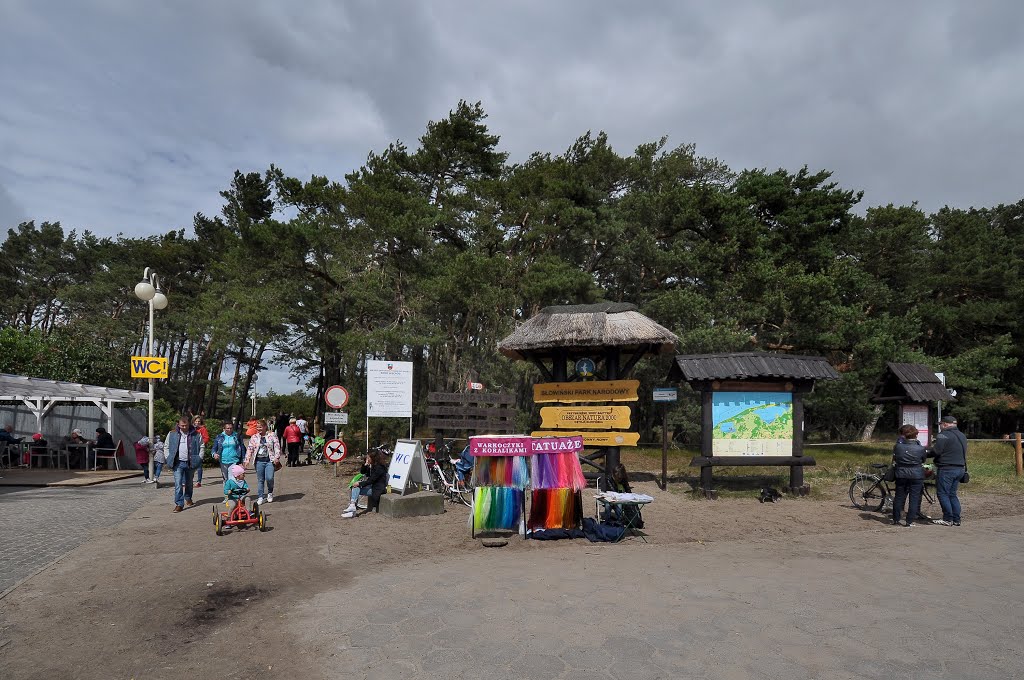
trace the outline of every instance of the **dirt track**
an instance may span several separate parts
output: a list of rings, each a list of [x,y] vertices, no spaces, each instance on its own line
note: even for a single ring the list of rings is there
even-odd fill
[[[463,555],[479,564],[518,565],[526,572],[553,559],[570,567],[583,565],[593,556],[654,554],[636,541],[614,546],[575,541],[554,544],[513,539],[507,548],[487,550],[469,537],[467,508],[450,506],[446,515],[393,521],[372,514],[349,521],[340,518],[342,480],[326,469],[283,469],[275,503],[269,506],[270,532],[245,531],[218,537],[213,532],[211,509],[219,498],[210,485],[196,491],[196,507],[175,516],[166,491],[115,528],[96,536],[0,601],[0,645],[0,664],[5,678],[311,678],[345,676],[331,665],[338,648],[324,634],[306,635],[295,614],[325,595],[359,598],[360,584],[379,581],[389,571],[412,563],[425,588],[446,584],[445,573],[458,568]],[[835,500],[788,499],[771,506],[752,500],[699,501],[680,493],[662,493],[650,482],[637,488],[658,498],[644,513],[651,546],[677,546],[668,553],[681,556],[715,542],[737,542],[777,551],[793,537],[844,533],[871,531],[893,541],[881,515],[851,509],[843,489],[836,489]],[[965,531],[979,519],[1024,516],[1024,499],[964,493]],[[924,527],[910,530],[938,538],[945,527]],[[381,608],[391,607],[384,589]],[[366,669],[346,677],[367,675]]]

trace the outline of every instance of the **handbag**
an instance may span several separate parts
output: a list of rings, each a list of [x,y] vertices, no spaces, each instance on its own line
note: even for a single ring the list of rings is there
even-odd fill
[[[896,470],[895,465],[890,465],[886,470],[882,476],[882,480],[888,482],[892,482],[896,481]]]
[[[965,466],[965,468],[964,472],[960,479],[960,484],[967,484],[970,480],[970,476]]]
[[[282,467],[282,465],[279,460],[273,462],[273,468],[275,471],[279,471]]]

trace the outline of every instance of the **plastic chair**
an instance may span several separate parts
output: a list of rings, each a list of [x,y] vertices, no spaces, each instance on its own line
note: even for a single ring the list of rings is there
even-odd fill
[[[120,470],[119,463],[119,457],[124,455],[124,444],[123,440],[118,440],[117,446],[113,449],[107,448],[93,448],[92,451],[96,467],[98,467],[98,459],[113,459],[115,463],[115,469]]]

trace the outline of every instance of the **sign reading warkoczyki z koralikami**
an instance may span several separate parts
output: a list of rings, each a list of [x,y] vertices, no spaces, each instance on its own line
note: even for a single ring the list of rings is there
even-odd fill
[[[159,357],[131,356],[131,378],[145,378],[164,379],[168,378],[168,358]]]
[[[412,362],[369,360],[367,364],[367,417],[378,417],[412,418],[412,389],[413,367]]]

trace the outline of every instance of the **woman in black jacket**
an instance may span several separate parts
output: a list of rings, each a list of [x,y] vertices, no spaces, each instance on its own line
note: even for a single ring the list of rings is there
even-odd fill
[[[900,428],[901,439],[896,442],[893,453],[893,464],[895,468],[895,496],[893,504],[893,525],[899,525],[902,511],[906,500],[909,494],[909,506],[906,516],[906,527],[915,526],[914,521],[919,516],[924,479],[923,465],[926,455],[926,449],[917,440],[918,430],[912,425],[905,425]]]
[[[351,492],[350,505],[343,511],[342,518],[355,518],[357,509],[356,503],[360,495],[369,497],[367,512],[378,509],[380,497],[386,489],[388,478],[388,463],[387,456],[378,448],[367,453],[364,463],[360,470],[363,477],[359,480],[358,485],[352,487]]]

